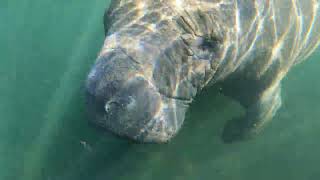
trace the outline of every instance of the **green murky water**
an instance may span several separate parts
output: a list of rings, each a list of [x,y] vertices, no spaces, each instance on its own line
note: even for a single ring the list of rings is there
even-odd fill
[[[262,135],[251,141],[232,144],[223,144],[219,137],[225,122],[231,118],[239,115],[240,109],[236,103],[218,94],[203,92],[195,102],[188,113],[183,129],[173,141],[166,145],[139,145],[130,143],[95,130],[87,126],[83,94],[83,82],[104,40],[102,21],[103,12],[108,3],[106,0],[87,1],[83,0],[56,1],[42,0],[30,1],[0,0],[0,7],[0,132],[0,180],[90,180],[114,179],[118,180],[135,179],[143,180],[158,179],[213,179],[226,180],[233,179],[254,180],[286,179],[297,180],[314,180],[319,178],[320,145],[319,141],[320,131],[320,97],[319,68],[320,53],[314,54],[308,61],[293,69],[283,83],[283,105],[271,124]]]

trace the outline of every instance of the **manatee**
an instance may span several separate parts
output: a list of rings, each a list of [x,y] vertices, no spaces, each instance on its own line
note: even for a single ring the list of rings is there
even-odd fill
[[[90,122],[107,131],[122,137],[126,137],[136,142],[149,143],[162,143],[167,142],[174,137],[182,126],[185,118],[185,114],[196,95],[205,87],[220,86],[223,94],[239,102],[245,110],[244,116],[229,120],[226,124],[221,137],[224,142],[229,143],[248,139],[257,135],[273,117],[281,105],[281,82],[291,68],[306,59],[316,49],[320,42],[320,19],[319,0],[163,0],[113,0],[104,17],[105,34],[106,38],[100,53],[87,78],[85,91],[86,101]]]

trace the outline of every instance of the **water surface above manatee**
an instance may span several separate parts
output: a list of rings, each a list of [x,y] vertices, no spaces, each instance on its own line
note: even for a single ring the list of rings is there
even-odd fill
[[[205,89],[197,97],[188,111],[181,131],[170,143],[163,145],[147,145],[135,144],[102,132],[88,126],[84,100],[84,80],[96,58],[104,41],[103,22],[103,13],[109,2],[102,0],[89,2],[83,1],[53,2],[48,0],[24,1],[5,1],[0,2],[0,19],[5,25],[0,27],[0,46],[2,58],[0,66],[0,97],[2,101],[0,105],[1,122],[0,127],[0,179],[30,179],[34,180],[53,179],[202,179],[317,179],[319,175],[318,167],[320,146],[318,142],[320,86],[318,80],[319,59],[320,55],[318,51],[302,64],[293,68],[283,81],[282,88],[282,107],[262,134],[252,140],[225,145],[221,140],[221,133],[226,122],[243,114],[243,110],[237,102],[221,94],[217,88]]]

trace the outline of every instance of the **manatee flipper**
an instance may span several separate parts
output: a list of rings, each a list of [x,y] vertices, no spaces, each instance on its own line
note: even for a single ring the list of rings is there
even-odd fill
[[[224,94],[238,100],[240,104],[244,107],[246,112],[243,116],[228,121],[225,126],[222,134],[222,138],[225,143],[229,143],[242,140],[248,139],[258,134],[273,117],[281,105],[281,95],[280,79],[270,78],[272,73],[276,78],[274,72],[268,72],[269,76],[265,75],[265,76],[258,80],[254,80],[245,76],[238,75],[234,76],[236,78],[231,78],[222,85]]]

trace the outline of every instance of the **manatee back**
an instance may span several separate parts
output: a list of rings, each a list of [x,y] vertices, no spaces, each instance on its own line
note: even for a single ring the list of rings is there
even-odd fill
[[[284,71],[289,70],[291,66],[305,60],[318,46],[320,42],[320,16],[319,0],[283,0],[279,1],[275,0],[271,1],[263,1],[237,0],[238,6],[238,12],[239,32],[238,64],[246,68],[250,63],[255,65],[256,71],[263,75],[275,62],[281,65]]]

